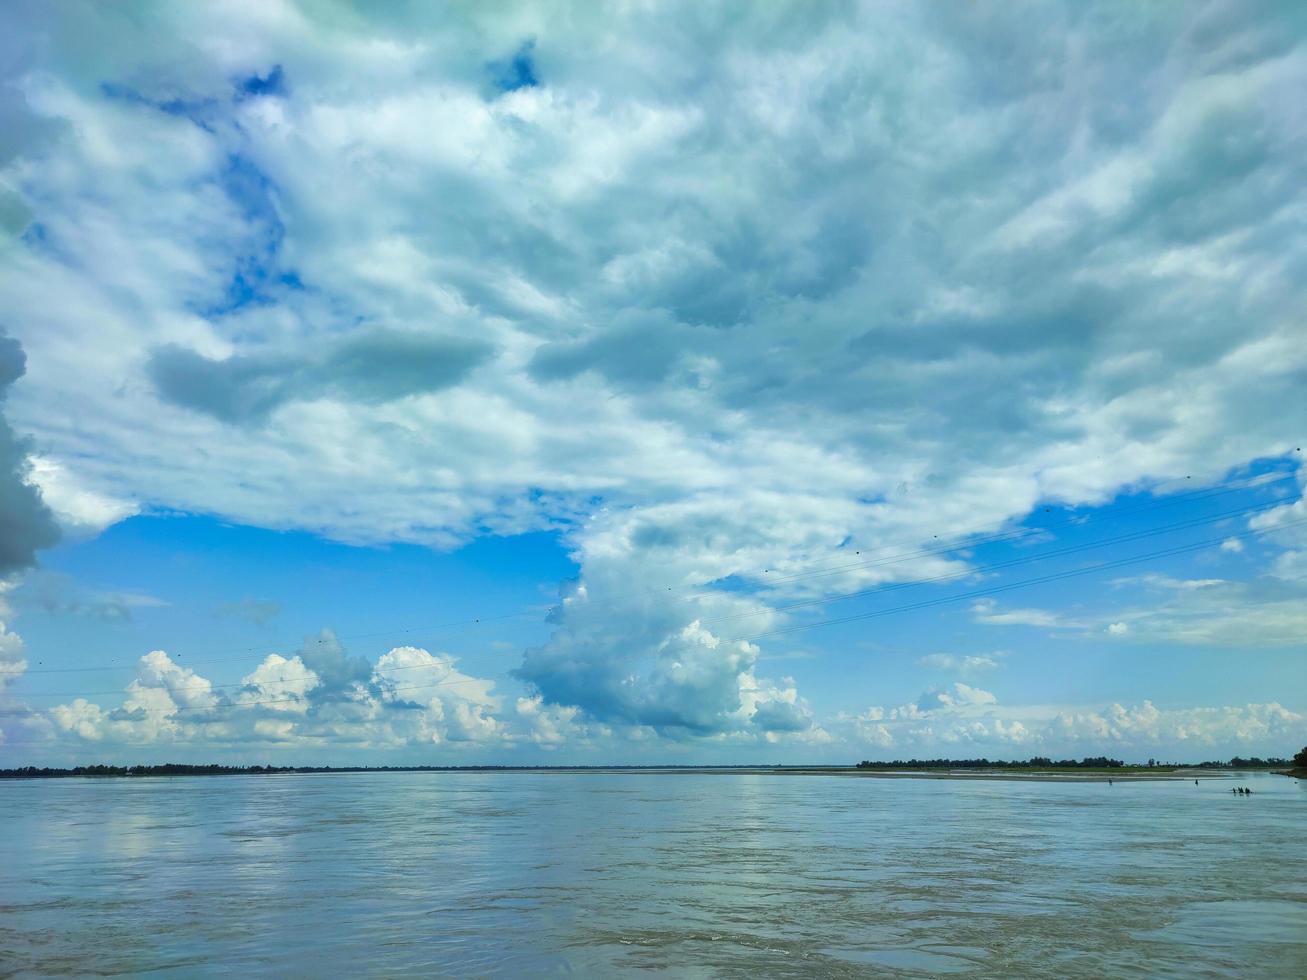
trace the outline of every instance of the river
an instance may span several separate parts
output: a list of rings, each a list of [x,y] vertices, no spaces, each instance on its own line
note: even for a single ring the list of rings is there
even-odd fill
[[[678,773],[379,773],[117,779],[13,780],[0,784],[0,975],[524,976],[786,977],[791,976],[1307,976],[1307,782],[1263,773],[1212,779],[1107,783]],[[1252,787],[1251,797],[1230,794],[1235,784]]]

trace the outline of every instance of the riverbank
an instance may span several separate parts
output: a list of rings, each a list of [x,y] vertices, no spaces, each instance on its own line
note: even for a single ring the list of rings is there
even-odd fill
[[[1129,766],[1106,768],[1064,767],[1016,768],[921,768],[850,766],[549,766],[530,767],[494,766],[435,767],[261,767],[169,765],[120,767],[92,766],[63,769],[27,767],[0,771],[0,780],[82,778],[103,779],[172,778],[183,777],[329,775],[399,773],[456,773],[578,774],[837,776],[884,779],[987,780],[1067,782],[1112,782],[1226,779],[1264,772],[1307,778],[1307,770],[1221,769],[1198,767]]]

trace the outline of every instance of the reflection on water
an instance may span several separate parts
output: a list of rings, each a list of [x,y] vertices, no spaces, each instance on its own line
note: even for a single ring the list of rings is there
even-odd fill
[[[681,976],[1307,976],[1307,876],[1302,873],[1307,787],[1280,776],[1250,775],[1253,797],[1232,796],[1229,781],[1061,784],[733,774],[414,774],[18,781],[0,783],[0,975],[112,973],[358,975],[618,975],[650,972]]]

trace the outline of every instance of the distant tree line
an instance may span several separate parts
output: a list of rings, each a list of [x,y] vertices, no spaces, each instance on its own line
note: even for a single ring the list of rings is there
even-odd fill
[[[378,767],[274,766],[255,765],[251,766],[201,765],[168,763],[155,765],[119,766],[100,765],[80,766],[70,768],[26,767],[0,770],[0,778],[43,778],[99,776],[108,777],[146,777],[212,775],[250,775],[306,773],[361,772],[490,771],[523,768],[506,766],[463,766],[451,767],[429,766],[382,766]]]
[[[1102,757],[1087,757],[1080,760],[1069,759],[1056,760],[1046,757],[1033,757],[1029,760],[949,759],[924,759],[896,760],[888,762],[863,761],[857,764],[858,769],[897,769],[912,770],[935,769],[1100,769],[1126,767],[1124,761]],[[1291,759],[1276,757],[1234,757],[1227,762],[1207,761],[1198,764],[1160,763],[1155,759],[1148,759],[1147,767],[1161,766],[1179,768],[1219,769],[1254,769],[1258,768],[1285,769],[1291,768],[1307,770],[1307,746]]]
[[[396,772],[624,771],[668,771],[701,769],[722,770],[750,770],[795,768],[775,765],[670,766],[666,765],[605,765],[553,766],[491,765],[445,766],[285,766],[255,765],[251,766],[201,765],[168,763],[156,765],[118,766],[98,765],[55,768],[30,766],[0,770],[0,778],[127,777],[341,773]]]
[[[1024,761],[990,760],[986,758],[972,759],[958,759],[896,760],[889,762],[861,761],[856,768],[877,769],[1010,769],[1033,768],[1118,768],[1126,766],[1123,761],[1104,757],[1089,757],[1079,760],[1053,760],[1047,757],[1035,757]]]
[[[1242,769],[1265,768],[1287,768],[1297,763],[1288,759],[1276,757],[1270,757],[1265,759],[1258,757],[1245,758],[1236,756],[1227,762],[1207,761],[1201,763],[1195,768],[1229,768]]]
[[[655,765],[524,766],[502,765],[442,766],[281,766],[263,765],[241,766],[166,763],[155,765],[114,766],[96,765],[61,768],[27,766],[0,770],[0,779],[20,779],[74,777],[162,777],[177,776],[397,772],[621,771],[734,770],[837,769],[842,767],[811,767],[772,765],[681,766]],[[957,769],[1115,769],[1127,766],[1120,760],[1099,756],[1080,759],[1054,760],[1048,757],[1033,757],[1027,760],[951,759],[916,759],[881,762],[864,760],[856,765],[858,769],[906,770]],[[1307,746],[1291,759],[1236,756],[1227,762],[1210,761],[1192,765],[1171,763],[1163,765],[1151,758],[1147,765],[1210,769],[1248,769],[1259,768],[1307,770]]]

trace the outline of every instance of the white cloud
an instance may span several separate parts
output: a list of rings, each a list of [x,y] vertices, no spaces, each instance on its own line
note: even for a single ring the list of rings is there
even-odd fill
[[[0,693],[10,683],[26,672],[27,662],[24,656],[24,646],[21,636],[9,630],[4,622],[0,620]]]
[[[1060,613],[1051,610],[1031,608],[1000,609],[995,600],[983,599],[973,603],[970,609],[973,621],[987,625],[1011,625],[1056,628],[1074,628],[1080,624],[1065,619]]]
[[[1005,654],[999,651],[993,654],[971,655],[957,655],[941,653],[930,654],[919,658],[918,663],[927,668],[940,671],[955,671],[965,675],[990,671],[1000,667],[1000,660]]]
[[[1307,468],[1300,465],[1297,471],[1300,492],[1297,500],[1257,515],[1248,521],[1251,528],[1269,532],[1273,539],[1285,546],[1286,550],[1276,558],[1273,567],[1274,574],[1285,581],[1297,584],[1307,583],[1307,522],[1307,493],[1303,492],[1307,485]]]
[[[410,704],[422,707],[410,721],[408,737],[419,741],[440,742],[479,742],[496,739],[501,733],[501,724],[490,712],[498,707],[499,701],[490,693],[494,683],[464,674],[455,668],[455,659],[445,654],[431,654],[423,649],[405,646],[393,649],[378,660],[373,679],[383,702],[394,705]]]
[[[1116,702],[1100,707],[1071,707],[1055,705],[1000,706],[989,692],[935,692],[928,692],[918,704],[889,710],[875,706],[852,720],[847,729],[850,741],[882,756],[891,748],[898,757],[963,756],[988,752],[991,757],[1018,758],[1042,754],[1060,758],[1109,753],[1132,758],[1160,749],[1172,751],[1185,762],[1224,757],[1253,745],[1263,752],[1284,752],[1307,737],[1307,717],[1275,702],[1239,706],[1159,708],[1149,699],[1128,707]]]
[[[73,534],[94,534],[136,513],[138,508],[130,502],[113,499],[102,494],[77,486],[66,467],[52,460],[34,455],[30,459],[31,467],[30,480],[39,490],[42,498],[58,519],[64,530]]]
[[[500,701],[490,693],[494,682],[458,672],[453,657],[413,647],[398,647],[383,655],[360,679],[328,633],[325,644],[312,643],[292,658],[271,654],[229,694],[157,650],[142,657],[120,707],[110,710],[81,698],[49,710],[60,731],[87,740],[129,743],[171,742],[216,745],[264,741],[294,745],[321,745],[324,741],[343,747],[398,748],[425,744],[494,745],[509,736],[504,723],[494,715]],[[324,667],[321,675],[305,663],[308,658]]]
[[[311,670],[307,668],[300,657],[284,658],[276,654],[271,654],[252,672],[243,679],[244,688],[236,695],[237,704],[263,704],[272,710],[304,714],[309,708],[308,693],[320,685],[320,678]]]
[[[1190,591],[1215,588],[1229,584],[1226,580],[1213,578],[1195,579],[1180,579],[1167,575],[1154,573],[1136,577],[1115,580],[1112,585],[1140,584],[1152,588],[1173,591]]]
[[[875,565],[958,527],[997,530],[1045,500],[1088,505],[1168,477],[1208,483],[1249,460],[1287,454],[1300,441],[1307,349],[1293,313],[1302,301],[1303,116],[1282,96],[1307,84],[1307,57],[1278,43],[1288,24],[1261,12],[1180,5],[1130,22],[1086,20],[1068,7],[934,13],[927,7],[704,8],[699,31],[636,4],[597,18],[556,18],[545,7],[364,13],[349,28],[291,5],[188,6],[137,16],[110,5],[11,14],[45,42],[15,49],[5,111],[15,151],[0,162],[5,268],[0,303],[30,362],[5,411],[42,449],[32,476],[66,524],[97,527],[138,509],[169,508],[362,542],[414,541],[447,548],[478,534],[560,528],[580,562],[584,592],[557,607],[551,640],[527,654],[519,672],[544,712],[579,708],[584,722],[698,737],[796,738],[819,730],[794,683],[757,677],[757,633],[808,614],[777,605],[966,569],[938,555]],[[303,697],[358,738],[475,741],[502,737],[485,682],[463,681],[447,658],[412,664],[416,676],[454,680],[431,697],[365,675],[338,653],[300,660],[322,682]],[[503,94],[486,66],[535,37],[542,85]],[[973,606],[976,622],[1083,630],[1057,611]],[[1277,574],[1300,579],[1307,547],[1286,528]],[[760,591],[683,598],[727,578]],[[147,686],[163,719],[176,692],[161,679]],[[280,739],[293,720],[251,707]],[[81,711],[76,727],[130,724]],[[818,558],[831,574],[796,578]],[[413,729],[389,720],[408,704]]]
[[[1155,605],[1118,608],[1107,617],[1106,631],[1110,634],[1129,635],[1134,639],[1189,645],[1225,646],[1238,651],[1252,647],[1289,647],[1300,645],[1307,634],[1307,597],[1300,588],[1277,584],[1270,588],[1264,581],[1245,584],[1215,580],[1154,580],[1152,584],[1160,584],[1165,593],[1164,600]]]
[[[106,714],[98,705],[89,702],[83,698],[76,698],[73,702],[63,705],[58,705],[51,709],[50,713],[61,729],[88,741],[100,741],[104,736],[108,721]]]
[[[1120,745],[1168,744],[1199,747],[1231,742],[1248,744],[1287,743],[1302,736],[1307,718],[1275,702],[1240,706],[1209,707],[1163,710],[1147,700],[1129,708],[1115,703],[1102,710],[1083,712],[1060,712],[1049,723],[1048,736],[1092,744],[1113,743]]]
[[[59,536],[53,516],[33,484],[32,442],[12,429],[4,414],[0,414],[0,581],[9,582],[12,576],[34,564],[36,551],[54,544]],[[26,374],[27,357],[21,344],[7,333],[4,323],[0,323],[0,413],[5,409],[11,387]],[[0,190],[4,187],[3,174],[0,168]],[[0,238],[0,256],[6,255]]]
[[[175,664],[165,651],[155,650],[141,658],[138,668],[138,677],[128,687],[129,697],[125,704],[129,711],[134,703],[133,696],[150,697],[152,692],[157,691],[167,698],[168,704],[188,708],[208,708],[217,704],[218,700],[209,681],[188,668]]]
[[[581,713],[579,708],[574,706],[546,706],[540,696],[519,698],[516,703],[517,714],[525,721],[527,727],[526,736],[530,741],[551,749],[566,744],[575,745],[580,740],[582,727],[577,720]]]
[[[163,739],[184,740],[204,730],[209,724],[210,713],[221,705],[221,700],[210,682],[189,669],[178,665],[163,651],[153,651],[140,658],[137,667],[137,677],[128,684],[121,706],[109,711],[83,698],[52,708],[50,714],[60,729],[91,741],[111,740],[129,744]]]
[[[938,711],[953,712],[996,704],[998,700],[993,693],[957,682],[951,691],[937,689],[925,692],[915,705],[920,711],[928,713]]]

